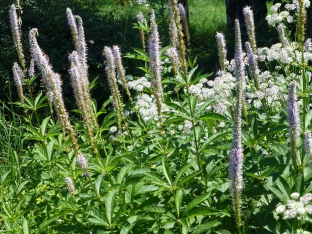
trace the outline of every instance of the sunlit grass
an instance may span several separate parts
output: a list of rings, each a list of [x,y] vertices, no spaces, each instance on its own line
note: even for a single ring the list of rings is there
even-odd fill
[[[217,49],[215,38],[216,32],[222,32],[227,33],[226,10],[224,1],[216,0],[209,1],[201,0],[189,0],[189,10],[191,38],[191,42],[192,54],[198,57],[199,64],[201,64],[205,71],[216,71],[218,64],[214,61],[218,61],[216,47]]]

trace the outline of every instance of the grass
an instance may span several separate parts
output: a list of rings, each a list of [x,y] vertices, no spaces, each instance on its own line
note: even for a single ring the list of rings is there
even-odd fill
[[[190,30],[191,32],[191,52],[194,57],[197,56],[199,66],[203,68],[207,72],[216,71],[218,68],[218,63],[215,62],[218,61],[217,52],[217,46],[215,38],[216,32],[227,32],[226,13],[225,5],[224,1],[214,0],[209,1],[199,0],[190,0],[189,3]]]

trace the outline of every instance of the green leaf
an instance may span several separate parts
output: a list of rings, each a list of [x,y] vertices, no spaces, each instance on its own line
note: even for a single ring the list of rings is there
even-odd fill
[[[286,155],[288,153],[289,149],[289,148],[284,145],[280,144],[269,144],[269,146],[268,144],[269,148],[281,155]]]
[[[42,92],[40,92],[37,96],[34,101],[34,110],[36,110],[42,107],[43,107],[48,105],[46,103],[42,104],[47,98],[47,96],[46,95],[42,97]]]
[[[67,208],[73,211],[78,211],[78,209],[76,205],[72,203],[65,200],[59,200],[58,205],[61,207]]]
[[[5,173],[1,176],[1,184],[5,184],[4,183],[7,177],[11,172],[12,171],[9,171]]]
[[[229,231],[224,229],[222,229],[214,232],[217,234],[233,234]]]
[[[290,186],[284,178],[280,176],[278,180],[277,179],[276,184],[279,189],[284,195],[286,198],[287,196],[287,200],[290,200],[289,193],[290,195],[292,191],[291,190]]]
[[[132,166],[130,165],[122,167],[117,177],[117,184],[121,184],[123,179],[124,179],[127,173],[128,173]]]
[[[306,115],[305,122],[305,129],[309,129],[308,128],[311,122],[312,118],[312,110],[309,110]]]
[[[43,138],[45,135],[46,129],[50,119],[50,117],[46,117],[42,122],[40,126],[40,132]]]
[[[211,99],[210,99],[204,102],[204,104],[201,104],[199,108],[196,112],[195,115],[196,113],[196,117],[200,116],[202,113],[203,112],[204,112],[206,108],[214,102],[217,100],[213,98]],[[212,114],[214,113],[206,113],[201,117],[205,117],[207,114],[210,115],[208,114]],[[200,117],[199,118],[200,120]]]
[[[89,222],[97,225],[105,226],[109,226],[104,220],[99,218],[100,217],[95,217],[93,218],[88,218]]]
[[[214,72],[209,73],[205,74],[201,74],[202,71],[199,71],[197,74],[196,72],[195,79],[194,78],[191,82],[192,86],[193,84],[197,84],[201,79],[211,77],[209,76],[213,75]]]
[[[185,217],[186,214],[197,205],[201,203],[205,200],[209,198],[210,197],[210,193],[208,194],[209,193],[205,194],[204,194],[198,197],[195,197],[186,207],[183,212],[182,217]]]
[[[165,158],[162,159],[163,172],[171,188],[173,186],[172,181],[172,180],[169,167],[168,168],[168,164]]]
[[[280,192],[281,191],[271,186],[265,185],[264,186],[265,188],[269,190],[280,199],[280,201],[284,202],[286,203],[288,199],[288,195],[285,196],[284,194]]]
[[[213,208],[207,207],[203,207],[193,210],[187,214],[187,218],[191,218],[195,216],[200,216],[217,215],[221,215],[230,217],[231,215],[227,210],[221,211]]]
[[[153,205],[149,206],[144,206],[143,209],[144,211],[154,213],[165,213],[166,211],[166,209],[162,207]]]
[[[193,178],[201,174],[199,173],[201,172],[197,172],[190,174],[186,176],[176,184],[176,185],[180,187],[185,183],[190,182],[192,179],[193,181]]]
[[[210,229],[217,226],[222,223],[220,221],[216,219],[217,220],[213,220],[200,225],[196,227],[192,233],[193,234],[198,234],[206,232],[210,230],[212,230]]]
[[[175,201],[174,199],[175,204],[176,212],[178,216],[179,219],[180,217],[180,210],[183,198],[183,190],[179,189],[181,190],[177,190],[175,196]]]
[[[187,80],[186,84],[190,84],[192,79],[192,77],[195,71],[197,70],[198,66],[198,65],[192,69],[188,74],[187,76]]]
[[[109,191],[106,197],[105,202],[105,206],[107,218],[109,224],[111,225],[112,223],[113,215],[115,204],[115,200],[116,192],[112,190],[110,191]]]
[[[95,208],[89,215],[94,218],[88,218],[89,221],[94,224],[104,226],[109,226],[107,222],[106,218],[101,211]]]
[[[24,181],[20,184],[19,185],[17,191],[16,191],[18,195],[20,193],[24,187],[29,181],[30,180],[25,180],[27,181]]]
[[[177,185],[179,180],[180,180],[181,176],[187,171],[192,164],[190,163],[188,163],[184,165],[178,172],[176,177],[174,181],[174,184]]]
[[[56,139],[54,139],[48,143],[47,148],[47,156],[48,162],[50,162],[52,158],[54,148],[55,142],[56,144]]]
[[[37,129],[29,125],[27,125],[23,127],[25,128],[27,132],[25,134],[25,140],[29,140],[44,141],[44,137],[43,139],[42,136],[38,133]]]
[[[180,222],[182,226],[182,234],[186,234],[189,233],[189,226],[186,220],[184,219],[183,218]]]
[[[125,201],[127,204],[132,202],[133,201],[134,191],[134,186],[136,185],[132,184],[130,184],[126,187],[125,196]]]
[[[168,184],[167,182],[157,175],[150,173],[147,172],[145,175],[151,180],[151,183],[158,185],[162,187],[171,188]]]
[[[229,121],[228,118],[227,118],[223,115],[216,113],[205,113],[205,114],[199,117],[198,119],[201,120],[216,120],[228,122]]]
[[[44,231],[46,227],[50,224],[54,222],[58,219],[59,219],[60,216],[55,216],[49,219],[45,219],[39,226],[36,232],[35,233],[35,234],[39,234],[43,231]]]
[[[97,194],[98,196],[100,194],[101,182],[102,184],[103,176],[101,175],[99,175],[95,181],[95,186]]]
[[[30,234],[30,229],[29,222],[25,217],[23,220],[23,227],[22,225],[23,229],[23,234]]]
[[[160,187],[153,185],[144,185],[146,186],[142,186],[136,193],[137,194],[143,194],[149,192],[155,191]]]
[[[181,117],[185,119],[190,119],[191,117],[189,111],[188,111],[178,104],[173,102],[166,102],[165,104],[170,108],[175,111],[174,112],[174,113],[178,112],[180,116],[178,117]],[[172,112],[168,113],[171,115],[172,115]]]
[[[202,150],[206,148],[207,146],[208,145],[212,143],[213,141],[226,136],[230,133],[225,133],[219,132],[221,133],[216,133],[211,136],[201,145],[200,150]]]

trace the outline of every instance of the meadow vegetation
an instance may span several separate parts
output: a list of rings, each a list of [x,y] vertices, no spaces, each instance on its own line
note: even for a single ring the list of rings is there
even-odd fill
[[[106,1],[73,1],[69,7],[65,1],[50,5],[56,12],[46,12],[37,1],[8,3],[10,25],[0,22],[11,33],[3,37],[12,41],[14,46],[2,42],[2,47],[7,49],[8,60],[0,64],[4,69],[14,52],[15,59],[9,70],[0,70],[2,77],[11,76],[0,109],[0,231],[4,233],[98,233],[190,233],[245,234],[249,233],[302,234],[312,233],[312,138],[311,79],[312,41],[307,32],[307,10],[310,6],[310,0],[300,0],[271,4],[266,20],[270,30],[276,32],[276,38],[258,39],[252,9],[248,5],[243,9],[244,23],[236,20],[233,34],[226,32],[225,6],[216,0],[207,3],[197,0],[190,0],[190,25],[187,24],[185,9],[174,0]],[[21,23],[28,9],[35,9],[43,18],[55,14],[60,17],[40,24],[33,17],[26,32]],[[61,33],[48,39],[44,34]],[[102,39],[101,30],[109,33]],[[61,28],[53,27],[55,21]]]

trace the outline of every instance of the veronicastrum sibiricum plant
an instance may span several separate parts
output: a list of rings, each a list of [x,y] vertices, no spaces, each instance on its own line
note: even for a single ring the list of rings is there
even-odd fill
[[[125,9],[136,7],[143,13],[139,15],[137,27],[143,32],[142,43],[143,50],[134,49],[135,54],[124,54],[125,43],[116,47],[117,41],[104,48],[106,74],[101,70],[109,86],[111,98],[103,103],[95,94],[93,102],[90,93],[89,71],[95,63],[88,65],[86,37],[81,17],[74,15],[69,8],[66,12],[69,26],[67,34],[73,34],[74,51],[69,54],[69,70],[75,101],[80,110],[67,113],[64,105],[70,106],[72,99],[63,94],[61,84],[66,82],[66,77],[58,75],[37,42],[35,28],[30,31],[31,52],[34,62],[46,87],[48,100],[53,104],[56,115],[55,121],[52,114],[35,124],[29,117],[25,123],[25,149],[15,152],[10,160],[1,159],[4,164],[13,162],[9,170],[2,174],[0,181],[0,196],[4,202],[0,208],[1,230],[17,233],[45,232],[50,233],[194,233],[304,233],[312,231],[311,218],[311,190],[312,175],[308,162],[311,158],[311,90],[310,86],[311,40],[306,37],[304,7],[308,6],[307,1],[294,1],[285,5],[277,4],[272,6],[273,15],[267,18],[269,23],[275,26],[281,41],[270,46],[268,37],[267,47],[261,47],[262,39],[256,38],[252,7],[246,6],[244,12],[248,41],[242,41],[239,21],[235,22],[235,58],[227,61],[227,45],[232,39],[229,34],[216,33],[221,69],[213,74],[202,74],[192,57],[192,50],[188,51],[190,59],[186,59],[184,42],[188,33],[183,33],[180,19],[185,20],[183,9],[174,1],[157,0],[149,3],[157,8],[151,11],[148,1],[126,2]],[[14,64],[13,75],[20,88],[27,79],[21,65]],[[132,76],[129,68],[133,63],[126,60],[130,58],[138,59],[141,67]],[[18,102],[20,107],[27,106],[31,99],[24,90],[24,103]],[[72,133],[76,139],[73,144],[63,137]],[[165,46],[165,36],[161,33],[167,33],[170,38],[170,46]],[[142,17],[150,14],[150,24]],[[49,111],[45,110],[37,117],[46,116]],[[169,6],[168,11],[163,16],[161,10]],[[291,30],[297,25],[297,37]],[[29,69],[30,76],[34,76],[34,69]],[[168,14],[168,20],[158,20]],[[103,90],[102,82],[97,88]],[[193,19],[191,10],[190,15],[191,24]],[[33,96],[34,104],[38,98]]]

